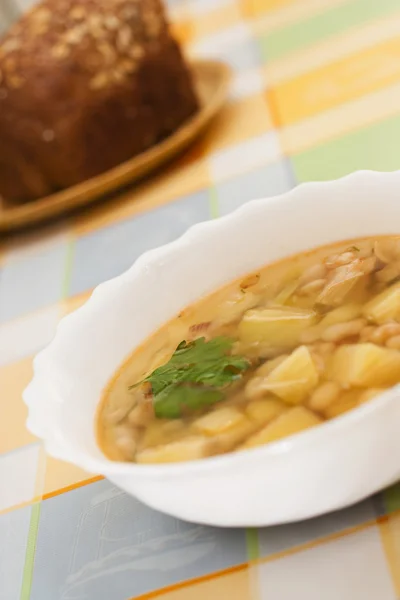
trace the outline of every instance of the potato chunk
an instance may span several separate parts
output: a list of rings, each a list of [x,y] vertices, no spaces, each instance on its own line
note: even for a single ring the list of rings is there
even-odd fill
[[[255,374],[254,372],[255,377],[260,377],[265,378],[280,364],[290,355],[288,354],[281,354],[275,358],[265,361],[261,366],[256,369]]]
[[[142,464],[181,462],[200,459],[210,455],[211,451],[210,441],[203,437],[199,436],[192,436],[181,440],[143,450],[137,453],[136,458],[136,462]]]
[[[218,317],[213,326],[222,326],[236,321],[241,318],[244,313],[258,304],[260,296],[250,291],[246,291],[244,292],[239,290],[235,295],[224,302],[220,304],[220,309]]]
[[[145,429],[140,442],[140,447],[143,448],[158,446],[175,440],[182,436],[185,432],[186,428],[184,422],[180,419],[175,419],[170,421],[155,419]]]
[[[235,407],[225,407],[213,411],[199,418],[192,423],[192,428],[207,435],[214,435],[225,432],[245,419],[243,413]]]
[[[361,304],[349,303],[332,310],[325,316],[324,316],[319,325],[320,329],[324,329],[333,325],[339,324],[351,321],[361,316],[362,310]]]
[[[245,343],[259,343],[286,348],[294,347],[299,341],[302,332],[316,321],[316,313],[311,310],[282,306],[278,308],[270,308],[249,310],[244,316],[239,326],[239,338]]]
[[[249,403],[246,409],[246,412],[250,419],[261,425],[269,422],[283,413],[288,408],[281,401],[275,398],[269,398],[261,400],[256,400]]]
[[[252,436],[242,445],[240,449],[250,448],[266,444],[278,440],[307,429],[319,424],[323,421],[313,413],[307,409],[299,406],[291,409],[283,414],[260,431]]]
[[[354,387],[372,387],[389,386],[400,382],[400,352],[380,347],[371,343],[354,345],[345,345],[338,348],[333,355],[328,370],[328,375],[331,380],[336,381],[343,386]]]
[[[396,283],[379,294],[365,305],[363,311],[364,316],[378,324],[382,324],[389,320],[392,320],[400,317],[400,283]]]
[[[227,452],[232,450],[245,440],[259,428],[259,424],[245,417],[233,427],[219,434],[212,438],[214,445],[215,452]]]
[[[382,388],[374,388],[372,389],[364,390],[356,389],[350,390],[341,393],[337,400],[324,410],[324,416],[329,419],[336,417],[367,402],[384,391]]]
[[[271,372],[266,379],[259,382],[263,390],[271,392],[289,404],[298,404],[305,400],[305,399],[318,383],[319,377],[318,371],[309,351],[306,346],[300,346]]]
[[[307,406],[312,410],[317,412],[322,413],[331,405],[336,401],[341,391],[341,387],[335,382],[325,381],[317,387],[311,395],[307,402]]]
[[[344,390],[337,399],[337,400],[327,407],[323,412],[324,416],[328,419],[334,418],[358,406],[360,402],[361,393],[362,393],[359,389],[355,389],[344,392]]]

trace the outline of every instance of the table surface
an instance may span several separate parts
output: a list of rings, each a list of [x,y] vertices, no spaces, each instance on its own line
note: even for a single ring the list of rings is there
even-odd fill
[[[32,356],[52,338],[59,318],[84,303],[94,286],[126,269],[143,251],[173,240],[194,223],[223,215],[252,198],[278,194],[304,181],[336,178],[357,169],[395,170],[400,165],[400,6],[398,0],[170,0],[175,30],[192,55],[222,57],[234,67],[235,75],[230,102],[207,135],[182,158],[150,180],[82,214],[40,230],[0,241],[0,600],[120,600],[157,597],[163,600],[217,600],[398,600],[400,596],[400,485],[349,509],[308,522],[256,530],[221,530],[183,523],[150,510],[99,477],[92,478],[79,469],[46,456],[40,443],[25,430],[26,411],[20,394],[32,375]]]

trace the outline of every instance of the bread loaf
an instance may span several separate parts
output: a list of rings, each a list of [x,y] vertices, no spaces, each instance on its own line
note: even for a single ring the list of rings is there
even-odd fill
[[[44,0],[23,17],[0,42],[0,195],[10,201],[23,202],[41,197],[76,184],[103,172],[140,153],[172,133],[197,110],[198,104],[191,77],[178,45],[171,35],[161,0]]]

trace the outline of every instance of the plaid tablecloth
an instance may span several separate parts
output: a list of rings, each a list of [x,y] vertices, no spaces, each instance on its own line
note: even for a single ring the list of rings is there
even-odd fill
[[[83,303],[95,285],[124,271],[142,252],[176,238],[191,224],[222,215],[252,198],[280,193],[305,180],[335,178],[357,169],[395,170],[400,164],[400,0],[177,0],[169,2],[177,33],[193,55],[222,57],[236,69],[230,103],[207,135],[182,158],[150,180],[85,213],[35,233],[5,240],[0,247],[0,599],[7,600],[122,600],[157,597],[163,600],[396,600],[400,598],[400,485],[352,508],[305,523],[257,530],[222,530],[187,524],[154,512],[99,477],[90,477],[79,469],[46,456],[39,442],[25,430],[26,411],[20,394],[32,375],[31,357],[52,338],[58,319]]]

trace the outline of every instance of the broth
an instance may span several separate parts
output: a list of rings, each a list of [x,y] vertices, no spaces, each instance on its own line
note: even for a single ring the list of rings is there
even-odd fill
[[[106,389],[97,416],[98,444],[109,459],[144,463],[157,463],[193,460],[267,444],[336,417],[368,401],[384,390],[400,382],[400,236],[384,236],[331,245],[282,260],[229,284],[186,308],[151,337],[123,364]]]

